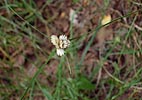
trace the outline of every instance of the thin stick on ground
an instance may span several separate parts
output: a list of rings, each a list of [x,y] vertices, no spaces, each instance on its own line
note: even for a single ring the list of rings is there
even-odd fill
[[[116,81],[122,84],[126,84],[126,83],[120,80],[114,76],[110,73],[109,72],[104,66],[103,68],[108,75]],[[131,86],[130,88],[137,89],[138,90],[142,90],[142,87],[135,86]]]
[[[72,74],[72,72],[69,62],[67,57],[65,57],[67,62],[68,70],[69,68],[69,73]]]
[[[8,58],[12,63],[13,61],[13,60],[10,56],[10,54],[9,56],[7,52],[4,52],[6,51],[2,49],[4,48],[0,47],[0,50],[6,58]]]

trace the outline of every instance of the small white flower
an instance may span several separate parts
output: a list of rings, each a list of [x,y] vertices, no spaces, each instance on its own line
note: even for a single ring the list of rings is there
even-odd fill
[[[68,37],[64,35],[60,35],[59,38],[55,35],[52,35],[51,37],[51,41],[54,46],[55,44],[56,50],[57,48],[56,52],[58,56],[60,56],[64,55],[64,49],[68,47],[69,47],[70,43],[70,41],[66,38]]]
[[[60,34],[59,39],[63,40],[67,40],[67,36],[63,35],[61,35]]]
[[[70,43],[70,41],[66,38],[68,37],[64,35],[60,35],[59,37],[60,43],[59,41],[60,48],[65,48],[69,47]]]
[[[52,35],[51,37],[51,41],[53,45],[55,45],[56,48],[60,48],[59,47],[58,43],[59,45],[59,40],[57,36],[56,35]]]
[[[56,52],[58,56],[63,56],[64,54],[64,50],[62,49],[56,49]]]

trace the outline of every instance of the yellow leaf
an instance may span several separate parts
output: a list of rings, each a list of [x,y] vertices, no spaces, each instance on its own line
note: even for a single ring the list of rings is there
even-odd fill
[[[111,20],[111,15],[105,15],[102,20],[101,23],[103,25],[104,25],[110,22]]]

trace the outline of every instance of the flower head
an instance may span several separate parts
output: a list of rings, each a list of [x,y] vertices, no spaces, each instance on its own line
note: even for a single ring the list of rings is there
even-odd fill
[[[57,49],[56,52],[58,56],[63,56],[64,54],[64,50],[62,49]]]
[[[54,46],[55,44],[56,50],[56,52],[58,56],[60,56],[64,55],[64,49],[68,47],[69,47],[70,43],[70,41],[66,38],[68,37],[64,35],[60,35],[59,38],[55,35],[52,35],[51,37],[51,41]]]
[[[66,38],[68,37],[64,35],[60,35],[59,37],[60,43],[59,41],[60,48],[65,48],[69,47],[70,43],[70,41]]]

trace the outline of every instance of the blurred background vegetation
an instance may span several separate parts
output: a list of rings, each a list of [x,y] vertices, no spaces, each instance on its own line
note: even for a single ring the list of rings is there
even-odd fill
[[[1,0],[0,3],[0,100],[142,100],[142,28],[142,0]],[[55,49],[50,40],[50,36],[54,34],[58,36],[61,34],[65,34],[71,41],[70,47],[66,49],[65,55],[61,57],[57,56]],[[110,22],[104,25],[100,24],[105,17],[103,16],[110,16]],[[75,13],[71,15],[71,11]]]

